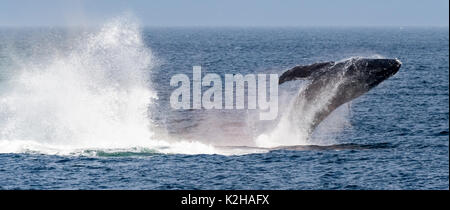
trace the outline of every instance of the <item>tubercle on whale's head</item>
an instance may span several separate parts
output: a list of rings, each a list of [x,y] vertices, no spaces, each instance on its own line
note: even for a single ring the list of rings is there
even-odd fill
[[[358,80],[363,80],[367,84],[369,88],[373,88],[379,84],[383,81],[396,74],[399,70],[402,64],[400,60],[396,58],[397,59],[360,59],[353,61],[352,65],[348,69],[350,73],[356,75],[358,78]]]

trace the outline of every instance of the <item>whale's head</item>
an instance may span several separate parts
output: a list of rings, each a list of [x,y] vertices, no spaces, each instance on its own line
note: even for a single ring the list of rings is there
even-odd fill
[[[376,86],[388,78],[397,73],[400,68],[402,64],[398,59],[369,59],[363,58],[365,59],[355,59],[348,61],[346,71],[346,75],[351,76],[354,81],[364,84],[370,89]]]

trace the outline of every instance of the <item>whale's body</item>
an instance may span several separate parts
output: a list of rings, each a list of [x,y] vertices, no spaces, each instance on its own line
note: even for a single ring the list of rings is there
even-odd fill
[[[402,64],[398,59],[378,59],[354,58],[340,62],[325,62],[302,66],[297,66],[283,73],[279,79],[279,84],[292,80],[301,79],[305,79],[310,82],[300,90],[289,113],[289,117],[303,130],[310,135],[318,125],[333,111],[341,105],[354,99],[362,95],[396,73]]]

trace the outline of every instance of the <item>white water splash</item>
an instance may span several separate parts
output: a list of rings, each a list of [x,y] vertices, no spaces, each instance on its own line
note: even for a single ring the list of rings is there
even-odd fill
[[[65,155],[72,154],[83,154],[83,150],[98,149],[103,150],[131,148],[150,148],[162,153],[205,154],[225,153],[209,145],[191,141],[178,140],[174,142],[154,138],[148,108],[153,99],[157,98],[156,94],[150,87],[150,71],[155,67],[156,59],[152,54],[151,50],[144,45],[138,25],[129,18],[120,17],[106,24],[98,31],[83,35],[77,42],[72,44],[69,53],[56,53],[49,59],[44,59],[40,62],[35,59],[17,61],[22,68],[15,71],[6,88],[0,95],[0,153],[13,153],[30,152]]]

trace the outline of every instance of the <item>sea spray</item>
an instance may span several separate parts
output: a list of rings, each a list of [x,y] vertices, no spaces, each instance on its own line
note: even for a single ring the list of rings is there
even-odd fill
[[[112,147],[141,146],[146,144],[152,135],[149,129],[149,123],[146,110],[151,99],[156,97],[155,93],[149,88],[149,72],[153,66],[154,58],[150,50],[146,48],[141,39],[138,26],[127,19],[118,18],[104,26],[100,31],[86,35],[72,46],[73,50],[66,55],[54,54],[50,62],[40,63],[31,63],[23,62],[22,67],[16,75],[11,78],[9,90],[3,91],[0,101],[1,118],[0,139],[5,140],[16,140],[31,141],[61,146],[90,147]]]

